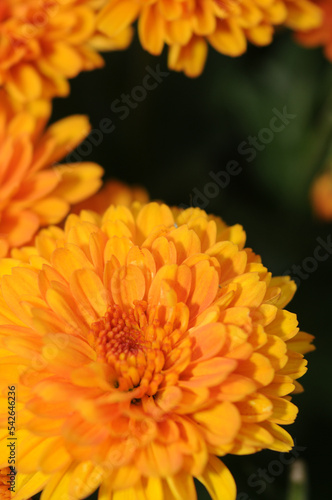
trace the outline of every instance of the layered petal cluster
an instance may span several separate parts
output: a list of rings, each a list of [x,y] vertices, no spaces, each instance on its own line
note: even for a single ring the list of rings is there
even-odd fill
[[[168,64],[171,69],[185,72],[188,76],[195,77],[202,72],[207,55],[208,43],[219,52],[231,56],[239,56],[246,51],[248,41],[259,46],[270,44],[276,25],[286,25],[292,29],[301,30],[315,28],[321,24],[321,13],[314,1],[309,0],[127,0],[109,0],[107,5],[101,12],[98,26],[101,31],[111,37],[119,35],[138,18],[138,33],[143,48],[154,55],[160,55],[166,43],[169,47]]]
[[[39,100],[23,106],[15,106],[4,91],[0,91],[0,257],[5,256],[11,247],[17,247],[29,242],[40,226],[57,223],[63,219],[70,209],[70,205],[78,202],[94,194],[100,188],[103,169],[94,163],[83,163],[60,165],[55,164],[80,143],[90,130],[90,126],[86,117],[76,115],[62,120],[45,129],[52,108],[47,101]]]
[[[13,500],[23,500],[43,489],[41,500],[67,498],[72,500],[84,498],[99,488],[99,500],[196,500],[193,476],[202,482],[214,500],[235,500],[236,488],[230,472],[216,456],[253,453],[265,448],[283,452],[291,449],[294,441],[281,425],[292,424],[298,411],[289,394],[300,387],[295,380],[307,371],[303,353],[310,350],[311,336],[299,331],[295,315],[283,309],[293,295],[295,286],[287,277],[272,278],[258,256],[245,246],[245,233],[240,225],[229,227],[222,221],[197,208],[182,210],[155,203],[144,205],[135,202],[131,208],[110,206],[103,216],[90,211],[68,217],[63,230],[54,226],[40,231],[34,246],[12,251],[12,258],[1,261],[0,324],[0,379],[17,386],[18,429],[17,492]],[[0,466],[6,466],[5,434],[0,442]]]
[[[332,2],[329,0],[316,0],[315,2],[322,12],[323,16],[323,21],[321,25],[312,29],[311,30],[297,33],[297,40],[302,44],[307,47],[314,47],[323,46],[327,58],[332,62]]]
[[[332,221],[332,173],[331,168],[323,173],[315,179],[312,185],[310,194],[313,210],[316,215],[321,219],[327,221]]]
[[[131,35],[130,29],[123,30],[119,36],[107,37],[98,31],[96,24],[98,11],[105,5],[106,0],[1,0],[0,11],[0,84],[18,101],[28,101],[42,97],[50,98],[54,96],[66,96],[69,92],[68,80],[84,70],[90,70],[103,66],[103,60],[98,52],[125,48],[130,41]]]

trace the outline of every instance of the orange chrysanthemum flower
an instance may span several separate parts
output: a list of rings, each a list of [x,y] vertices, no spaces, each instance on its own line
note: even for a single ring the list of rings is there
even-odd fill
[[[155,55],[160,55],[165,43],[170,47],[168,61],[169,67],[177,71],[184,71],[188,76],[195,77],[201,73],[207,56],[207,41],[219,52],[231,56],[238,56],[245,53],[248,41],[260,46],[266,45],[271,42],[275,26],[283,24],[293,29],[301,30],[313,28],[320,25],[321,15],[319,8],[310,0],[176,0],[128,0],[124,2],[120,0],[110,0],[101,13],[98,28],[109,36],[117,36],[138,18],[138,31],[141,43],[144,49]]]
[[[301,43],[307,47],[312,47],[325,46],[325,54],[328,59],[332,62],[332,4],[331,0],[316,0],[316,4],[321,8],[323,15],[323,21],[321,25],[312,29],[311,30],[297,33],[297,40]]]
[[[290,400],[298,379],[307,369],[302,353],[310,350],[311,336],[298,331],[296,316],[283,308],[293,296],[295,285],[288,277],[272,278],[258,256],[244,246],[245,234],[240,226],[227,227],[221,220],[197,208],[181,211],[156,202],[142,206],[136,202],[131,208],[111,206],[102,217],[90,211],[69,215],[63,230],[56,227],[42,230],[36,238],[35,246],[12,252],[12,258],[1,261],[0,314],[1,363],[0,378],[17,386],[17,407],[20,426],[17,431],[17,493],[13,500],[24,500],[43,488],[42,499],[82,499],[100,486],[99,499],[196,500],[193,476],[204,484],[214,500],[235,500],[236,492],[234,481],[229,471],[216,456],[250,453],[266,448],[283,452],[291,449],[293,442],[289,434],[280,426],[294,422],[298,409]],[[0,444],[0,467],[6,459],[6,434],[4,430]]]
[[[0,7],[0,83],[16,100],[23,101],[36,99],[41,97],[66,96],[69,92],[68,80],[84,70],[90,70],[103,66],[103,60],[97,51],[123,49],[129,44],[131,36],[130,29],[123,30],[119,36],[109,38],[99,32],[96,26],[97,13],[105,4],[107,0],[1,0]]]
[[[0,90],[0,249],[0,257],[5,256],[10,248],[20,246],[27,243],[41,226],[60,222],[69,211],[70,205],[78,202],[95,193],[100,188],[103,169],[94,163],[80,163],[54,166],[56,162],[62,158],[80,143],[90,130],[88,120],[83,116],[73,116],[62,120],[44,130],[52,109],[47,101],[37,101],[19,109],[13,105],[4,92]]]
[[[311,191],[311,200],[314,212],[321,219],[328,221],[332,221],[332,171],[328,170],[315,179],[312,186]]]
[[[147,192],[144,188],[137,186],[131,187],[120,181],[116,180],[107,180],[100,191],[91,197],[74,206],[72,212],[77,214],[82,210],[91,210],[96,212],[99,214],[103,214],[111,204],[116,205],[123,205],[129,207],[135,201],[142,203],[147,203],[149,200],[149,196]]]

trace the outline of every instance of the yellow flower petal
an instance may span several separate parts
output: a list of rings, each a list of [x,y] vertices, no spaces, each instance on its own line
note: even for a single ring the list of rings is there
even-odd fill
[[[115,271],[112,277],[111,284],[111,290],[115,303],[126,309],[129,307],[133,307],[134,302],[138,300],[138,301],[143,299],[145,291],[145,282],[143,273],[139,269],[132,265],[127,266],[123,266]]]
[[[157,6],[153,5],[147,5],[143,10],[140,16],[138,24],[138,30],[141,43],[143,47],[151,53],[155,55],[159,55],[162,51],[164,44],[163,34],[164,30],[164,22],[163,18],[159,16],[157,10]]]
[[[247,47],[246,40],[243,29],[238,26],[235,22],[231,21],[224,21],[218,20],[217,25],[216,31],[212,34],[208,36],[209,41],[214,48],[220,52],[232,56],[238,56],[245,52]]]
[[[91,127],[87,118],[87,117],[80,115],[75,115],[63,119],[50,126],[44,135],[39,146],[40,147],[52,138],[56,146],[49,159],[50,164],[57,162],[72,150],[89,134]]]
[[[207,466],[203,474],[197,478],[206,488],[211,496],[213,500],[235,500],[236,493],[236,489],[234,481],[232,476],[226,466],[218,459],[214,457],[211,457]]]
[[[21,64],[21,65],[14,67],[11,72],[11,76],[8,82],[8,90],[13,97],[19,101],[32,100],[37,99],[41,96],[42,92],[42,83],[41,79],[36,70],[32,65],[26,64]]]
[[[101,178],[104,172],[100,166],[94,163],[89,163],[87,162],[83,164],[68,164],[64,167],[61,166],[57,167],[59,173],[61,177],[59,184],[54,193],[55,196],[63,198],[72,204],[79,202],[95,193],[101,185]]]
[[[15,480],[17,491],[15,496],[17,500],[24,500],[32,495],[39,492],[45,485],[49,479],[49,476],[39,471],[31,474],[25,474],[18,472],[16,476]]]
[[[152,229],[161,226],[174,226],[174,219],[171,211],[165,204],[159,205],[154,202],[145,206],[141,209],[137,218],[137,228],[139,232],[138,237],[144,240],[148,236]]]
[[[135,20],[140,8],[136,1],[128,0],[122,1],[116,0],[112,0],[108,4],[100,14],[99,17],[98,27],[101,32],[105,33],[109,36],[112,37],[116,36],[120,33]]]

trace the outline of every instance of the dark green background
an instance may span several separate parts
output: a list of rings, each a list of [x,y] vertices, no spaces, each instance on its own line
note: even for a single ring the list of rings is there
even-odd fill
[[[322,169],[331,140],[332,120],[331,92],[332,66],[324,59],[321,50],[307,50],[296,45],[288,33],[280,33],[270,47],[260,49],[251,47],[245,55],[236,59],[227,58],[210,50],[207,65],[201,77],[192,80],[173,72],[134,109],[124,121],[109,109],[112,102],[139,85],[146,74],[146,65],[155,68],[158,63],[162,71],[167,71],[166,53],[158,59],[144,52],[136,39],[128,51],[107,54],[105,69],[83,74],[71,82],[71,96],[67,99],[55,99],[53,120],[75,113],[90,115],[93,128],[98,128],[101,120],[106,117],[113,120],[115,128],[84,160],[97,161],[105,168],[107,177],[145,186],[153,198],[165,200],[169,204],[191,204],[194,187],[202,192],[209,179],[209,171],[222,171],[230,160],[237,160],[242,170],[239,175],[231,177],[230,184],[206,205],[206,211],[222,216],[228,224],[241,223],[247,231],[249,246],[262,256],[264,264],[276,275],[281,274],[313,254],[319,236],[325,239],[332,233],[332,223],[320,223],[312,215],[308,197],[309,186],[316,173]],[[302,380],[306,392],[294,398],[300,410],[297,422],[288,429],[299,445],[307,449],[300,454],[307,464],[311,500],[330,498],[332,405],[331,398],[331,298],[332,256],[302,282],[294,299],[288,308],[297,313],[302,329],[315,335],[317,351],[309,355],[309,372]],[[248,485],[248,477],[278,458],[278,453],[265,451],[252,456],[226,457],[225,461],[231,470],[243,495],[239,500],[263,500],[286,499],[289,467],[279,474],[263,493],[257,494],[258,488]],[[282,112],[284,105],[295,117],[252,162],[237,152],[239,144],[269,125],[275,107]],[[203,490],[199,498],[206,498]]]

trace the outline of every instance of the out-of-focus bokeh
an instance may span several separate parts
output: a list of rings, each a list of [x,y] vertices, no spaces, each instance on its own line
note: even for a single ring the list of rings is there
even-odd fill
[[[301,381],[306,391],[293,399],[299,407],[299,418],[289,430],[297,443],[293,454],[285,455],[265,451],[252,456],[226,457],[225,461],[236,479],[238,487],[238,500],[286,500],[291,461],[298,457],[304,461],[308,472],[309,499],[330,498],[330,487],[332,400],[331,396],[332,342],[331,322],[332,298],[332,222],[321,222],[312,213],[309,194],[313,179],[323,170],[332,147],[332,64],[325,60],[321,49],[306,49],[296,44],[287,31],[278,34],[270,47],[257,49],[252,46],[244,56],[234,59],[210,51],[206,68],[199,78],[191,79],[167,69],[166,55],[158,59],[143,51],[136,39],[127,52],[105,54],[106,65],[104,69],[82,74],[71,82],[71,96],[67,99],[55,99],[53,120],[75,113],[90,115],[93,132],[69,159],[99,162],[106,169],[106,177],[145,186],[153,199],[161,199],[171,204],[186,206],[194,205],[221,216],[228,224],[241,223],[247,231],[248,245],[261,255],[265,264],[274,274],[290,274],[295,278],[299,288],[288,309],[298,314],[301,328],[315,335],[316,352],[309,354],[309,371]],[[205,491],[199,490],[201,499],[207,498]]]

